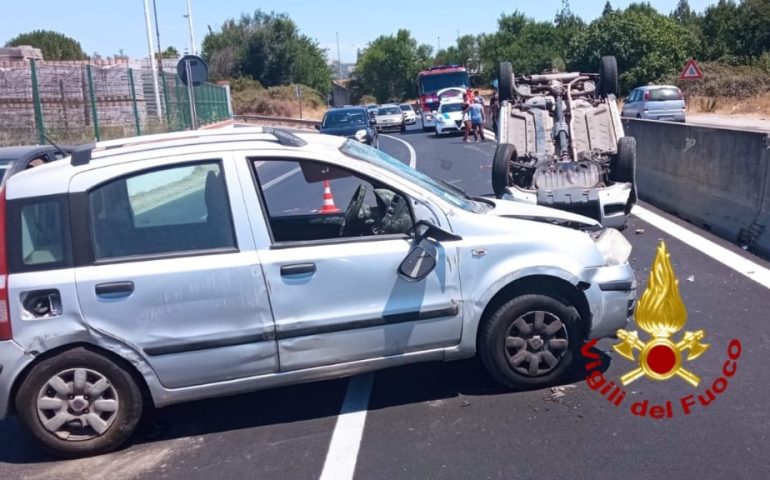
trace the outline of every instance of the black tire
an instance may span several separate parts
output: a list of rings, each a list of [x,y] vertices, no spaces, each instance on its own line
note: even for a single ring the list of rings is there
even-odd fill
[[[623,137],[618,140],[617,153],[610,163],[611,170],[609,178],[615,182],[627,182],[636,185],[636,165],[637,161],[636,156],[637,143],[634,137]]]
[[[601,60],[599,71],[600,78],[599,85],[599,91],[601,96],[605,97],[611,94],[617,97],[619,89],[617,59],[613,56],[603,56]]]
[[[512,65],[510,62],[500,62],[498,70],[498,86],[499,92],[498,94],[500,102],[512,99],[514,91],[513,86],[513,81],[514,75]]]
[[[505,192],[506,187],[510,186],[510,162],[517,157],[517,152],[514,145],[505,143],[499,143],[496,148],[492,165],[492,183],[493,191],[496,197],[501,198]]]
[[[404,124],[403,123],[400,129],[401,133],[405,132],[406,130],[406,125]]]
[[[20,422],[43,449],[56,456],[64,458],[75,458],[106,453],[114,450],[126,442],[135,430],[143,412],[143,401],[140,389],[131,374],[107,358],[84,347],[78,347],[42,361],[31,369],[21,385],[15,397],[15,406]],[[49,381],[61,373],[75,369],[79,369],[97,373],[107,380],[110,389],[116,393],[115,409],[112,419],[105,431],[90,438],[75,441],[62,439],[44,427],[38,409],[38,397]],[[93,408],[93,414],[98,415],[95,407],[88,401],[88,407]],[[89,429],[78,422],[82,431]],[[88,414],[88,408],[80,413]]]
[[[577,309],[561,300],[547,295],[535,294],[526,294],[515,298],[502,305],[481,326],[478,345],[480,357],[485,368],[496,381],[510,388],[539,388],[551,385],[561,379],[571,366],[584,339],[584,335]],[[557,352],[558,356],[552,354],[557,363],[549,365],[540,357],[536,360],[538,365],[545,365],[548,369],[546,373],[531,375],[522,373],[518,370],[524,367],[525,362],[521,362],[518,366],[514,366],[516,361],[513,351],[518,348],[525,350],[525,355],[531,355],[528,350],[535,349],[532,344],[536,337],[542,344],[539,349]],[[544,318],[552,320],[545,325],[549,328],[556,327],[557,331],[551,335],[546,335],[543,330],[533,332],[532,340],[525,342],[523,347],[514,347],[508,344],[510,338],[509,333],[520,332],[516,324],[522,319],[529,318],[542,312]],[[561,348],[551,348],[552,341],[560,341]],[[526,362],[527,366],[531,368],[530,356]],[[553,319],[557,319],[562,325],[557,325]]]

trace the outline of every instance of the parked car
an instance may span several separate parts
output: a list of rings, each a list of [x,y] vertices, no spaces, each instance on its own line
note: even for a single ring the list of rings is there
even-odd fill
[[[416,120],[417,116],[411,104],[400,104],[399,106],[403,113],[405,125],[412,125],[416,124]]]
[[[11,177],[0,195],[0,211],[6,214],[0,233],[6,244],[0,264],[0,420],[12,412],[37,442],[55,455],[74,457],[109,452],[124,443],[138,424],[145,400],[157,407],[278,386],[346,376],[407,363],[468,358],[478,353],[492,376],[507,387],[539,387],[557,382],[568,370],[586,339],[608,336],[626,325],[635,300],[636,281],[628,259],[632,248],[620,233],[585,217],[541,207],[495,199],[472,198],[413,169],[382,152],[351,139],[277,129],[244,127],[166,134],[97,143],[77,151],[67,160]],[[317,206],[333,189],[338,197],[352,193],[344,212],[318,211]]]
[[[75,147],[56,147],[49,145],[35,145],[33,146],[24,146],[0,147],[0,182],[4,182],[9,177],[23,170],[64,158]]]
[[[401,109],[397,104],[386,104],[381,106],[378,110],[375,118],[376,126],[379,131],[392,130],[406,131],[406,127]]]
[[[374,125],[374,119],[370,120],[367,110],[363,107],[348,107],[346,108],[338,108],[332,109],[326,112],[318,128],[320,132],[326,134],[344,136],[378,148],[378,135],[377,130]]]
[[[464,127],[462,122],[463,114],[463,108],[464,104],[461,98],[460,100],[451,100],[447,102],[441,103],[435,116],[435,135],[439,137],[444,134],[449,133],[457,133],[462,132]]]
[[[498,122],[498,143],[492,165],[492,185],[496,197],[553,207],[592,217],[606,227],[625,228],[628,216],[636,200],[636,140],[625,136],[616,100],[618,89],[618,75],[615,57],[602,57],[598,74],[550,71],[540,74],[515,77],[510,63],[502,62],[499,69],[500,107]]]
[[[684,95],[678,87],[667,85],[656,85],[636,88],[628,96],[622,109],[622,116],[629,118],[685,122],[686,118],[686,105]]]

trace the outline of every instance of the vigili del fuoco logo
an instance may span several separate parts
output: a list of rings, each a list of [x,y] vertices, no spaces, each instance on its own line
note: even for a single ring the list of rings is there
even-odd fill
[[[618,330],[617,335],[621,341],[612,348],[624,358],[632,362],[636,366],[621,376],[619,385],[607,380],[601,370],[600,356],[591,350],[598,340],[592,340],[584,345],[581,351],[587,361],[586,369],[589,373],[586,379],[589,388],[599,393],[617,407],[624,406],[627,392],[621,388],[644,377],[654,381],[664,382],[676,377],[686,382],[694,388],[699,386],[701,379],[684,365],[696,360],[709,350],[710,345],[704,342],[707,334],[704,330],[686,331],[677,339],[679,333],[687,324],[687,311],[679,293],[679,284],[674,272],[665,244],[661,241],[654,260],[647,286],[640,299],[635,313],[635,323],[651,338],[643,340],[637,331]],[[696,406],[708,407],[728,386],[728,379],[735,375],[741,351],[740,340],[734,339],[728,343],[727,357],[719,376],[703,391],[684,396],[676,402],[669,400],[662,405],[651,405],[648,400],[636,401],[627,406],[634,415],[656,419],[672,418],[677,410],[688,416]]]

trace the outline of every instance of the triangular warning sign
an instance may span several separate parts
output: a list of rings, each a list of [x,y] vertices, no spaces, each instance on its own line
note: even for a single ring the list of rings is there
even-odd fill
[[[697,63],[694,59],[690,59],[683,70],[680,75],[680,80],[697,80],[703,78],[703,74]]]

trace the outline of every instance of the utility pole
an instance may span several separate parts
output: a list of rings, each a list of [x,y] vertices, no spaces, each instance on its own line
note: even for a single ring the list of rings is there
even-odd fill
[[[337,47],[338,59],[338,79],[342,81],[342,75],[341,58],[340,49],[339,36],[338,32],[335,32],[336,36]]]
[[[155,62],[153,61],[154,51],[152,36],[152,27],[148,4],[148,0],[144,0],[144,6],[146,29],[148,45],[148,50],[149,54],[148,58],[152,74],[153,84],[153,88],[157,115],[159,121],[162,117],[159,89],[158,86],[158,76]]]
[[[438,36],[437,39],[437,52],[438,54],[438,50],[439,52],[441,48],[440,45],[440,36]]]
[[[187,0],[187,14],[183,15],[188,21],[188,25],[190,41],[190,52],[192,55],[196,55],[195,41],[194,36],[192,16],[191,9],[191,0]]]
[[[163,77],[164,74],[162,49],[160,40],[159,25],[158,19],[157,10],[156,0],[153,0],[153,8],[156,36],[157,42],[158,60],[157,58],[158,66],[158,71],[160,76]],[[165,91],[165,83],[164,84],[164,93]],[[164,83],[166,78],[163,78]],[[164,107],[167,108],[167,107],[164,103]],[[164,101],[168,99],[165,97]]]

